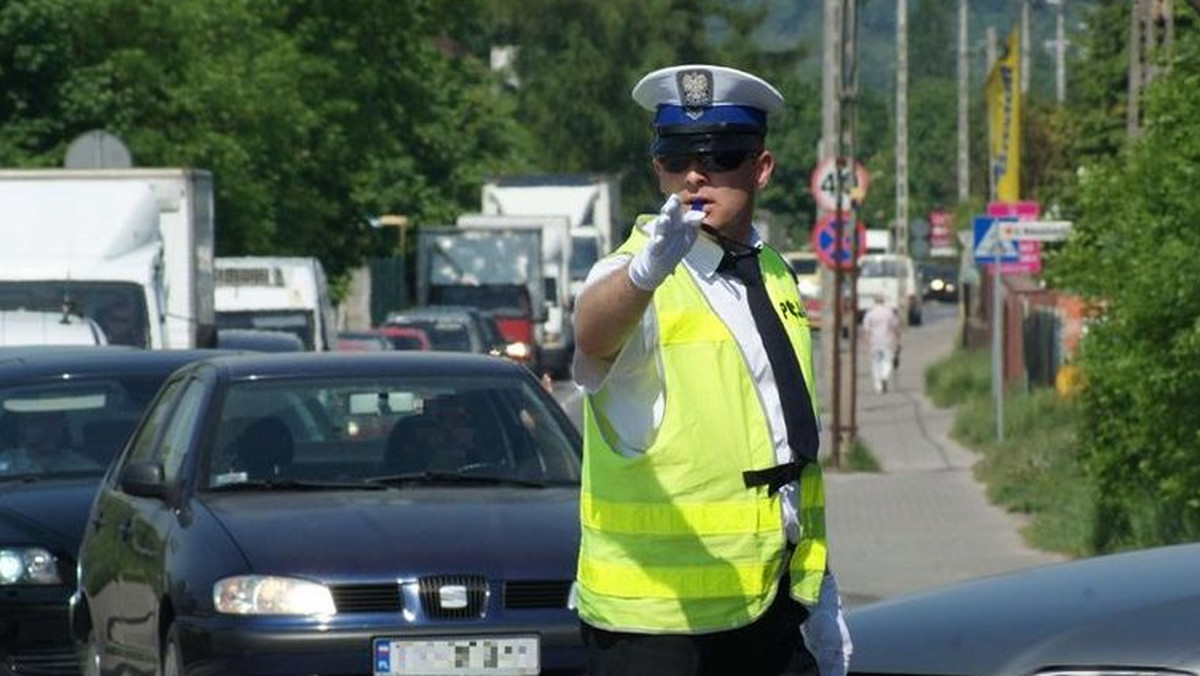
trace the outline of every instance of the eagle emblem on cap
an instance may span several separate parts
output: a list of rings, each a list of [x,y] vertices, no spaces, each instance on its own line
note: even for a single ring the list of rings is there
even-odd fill
[[[687,115],[693,119],[697,119],[702,116],[704,109],[711,107],[713,100],[713,76],[711,71],[705,70],[688,70],[677,73],[677,87],[681,104],[684,108]]]

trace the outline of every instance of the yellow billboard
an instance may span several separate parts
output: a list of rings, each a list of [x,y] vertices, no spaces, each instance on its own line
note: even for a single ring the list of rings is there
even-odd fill
[[[1021,96],[1018,83],[1019,71],[1019,50],[1018,33],[1015,28],[1009,33],[1000,57],[990,68],[986,84],[985,95],[987,109],[990,158],[990,174],[994,200],[1001,202],[1015,202],[1019,200],[1020,184],[1020,144]]]

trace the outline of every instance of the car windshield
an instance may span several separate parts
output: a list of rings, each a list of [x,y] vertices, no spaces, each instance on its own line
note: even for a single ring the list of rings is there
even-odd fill
[[[132,376],[98,380],[57,382],[49,384],[0,389],[0,481],[13,478],[34,479],[87,475],[100,476],[124,444],[162,380],[161,376]]]
[[[57,282],[47,281],[0,281],[0,310],[13,310],[22,309],[60,313],[66,308],[70,313],[93,318],[103,330],[109,344],[142,347],[149,347],[149,319],[141,288],[134,283],[82,281]]]
[[[555,405],[536,385],[521,377],[475,377],[467,378],[404,378],[365,380],[288,380],[234,384],[224,399],[204,471],[207,491],[289,490],[322,487],[344,489],[350,486],[404,488],[415,485],[463,486],[500,483],[517,486],[575,485],[580,477],[579,443]]]
[[[860,277],[866,278],[887,277],[895,277],[899,276],[898,266],[894,260],[886,259],[868,259],[863,260],[860,271]]]
[[[487,312],[524,315],[529,313],[530,305],[525,287],[518,285],[437,285],[430,289],[430,305],[454,305],[475,307]]]
[[[303,349],[310,351],[314,349],[314,318],[311,311],[297,310],[265,310],[252,312],[236,311],[224,311],[216,313],[217,330],[228,329],[249,329],[285,332],[293,334],[302,342]]]
[[[798,258],[793,258],[789,261],[794,271],[799,275],[811,275],[816,273],[818,263],[816,259],[812,258]]]

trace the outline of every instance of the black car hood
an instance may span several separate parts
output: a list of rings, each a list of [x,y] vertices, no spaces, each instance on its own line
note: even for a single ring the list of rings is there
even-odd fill
[[[283,573],[294,571],[312,576],[386,576],[460,572],[490,573],[502,578],[514,570],[525,576],[544,575],[543,579],[573,578],[578,541],[578,488],[451,487],[372,491],[244,493],[206,496],[204,502],[244,553],[253,573]]]
[[[848,611],[847,620],[854,645],[852,673],[925,674],[1026,674],[1045,666],[1118,665],[1167,668],[1200,665],[1200,564],[1200,543],[1100,557],[1025,570],[859,607]]]
[[[80,543],[90,509],[100,481],[99,477],[82,479],[43,479],[27,482],[7,482],[0,484],[0,544],[35,544],[49,547],[59,554],[74,557]]]

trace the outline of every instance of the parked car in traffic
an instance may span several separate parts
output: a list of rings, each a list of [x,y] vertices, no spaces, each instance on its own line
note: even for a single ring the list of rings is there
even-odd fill
[[[863,315],[874,303],[875,297],[882,297],[884,304],[895,309],[908,325],[918,325],[922,323],[923,315],[921,294],[917,280],[915,264],[909,256],[900,254],[883,253],[881,254],[868,254],[860,258],[857,285],[858,306],[857,311],[857,318],[860,322]]]
[[[68,620],[68,601],[76,585],[76,554],[86,526],[88,511],[103,474],[165,378],[179,366],[220,353],[212,351],[146,350],[126,347],[34,346],[0,348],[0,674],[72,674],[77,666]]]
[[[931,262],[920,265],[919,275],[923,298],[943,302],[954,302],[958,300],[959,294],[959,282],[958,265],[952,262],[944,263],[936,263]]]
[[[821,328],[822,310],[820,263],[816,253],[809,251],[793,251],[782,254],[795,274],[799,293],[803,302],[809,325],[813,329]]]
[[[337,334],[334,349],[340,351],[390,351],[394,349],[406,349],[404,348],[397,348],[389,337],[378,330],[369,330],[365,331],[342,331]],[[428,340],[421,331],[420,339],[424,340],[424,344],[428,346]],[[414,349],[428,349],[419,347]]]
[[[1200,673],[1200,575],[1200,545],[1195,543],[1128,552],[1032,568],[852,608],[846,617],[854,644],[851,674],[1035,676],[1091,676],[1142,675],[1177,676]]]
[[[392,324],[379,327],[376,331],[388,341],[392,350],[430,350],[435,349],[426,330],[415,325]],[[463,326],[460,332],[465,334],[469,329]]]
[[[221,349],[238,350],[246,350],[260,352],[280,352],[303,351],[308,349],[302,339],[293,332],[287,331],[255,329],[222,328],[217,331],[217,347]]]
[[[509,362],[481,355],[428,352],[245,355],[215,359],[180,370],[164,387],[102,483],[80,551],[80,578],[71,618],[86,673],[239,674],[574,674],[584,667],[571,591],[576,566],[581,439],[562,409],[527,370]]]

